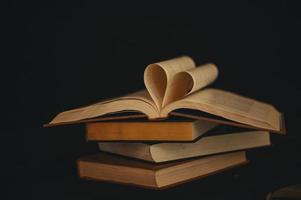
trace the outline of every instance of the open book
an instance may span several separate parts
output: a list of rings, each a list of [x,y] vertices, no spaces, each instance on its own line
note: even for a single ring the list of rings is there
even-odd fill
[[[218,75],[218,70],[216,66],[210,63],[203,65],[197,67],[192,59],[186,56],[176,58],[148,65],[145,70],[144,75],[144,81],[146,89],[121,97],[104,101],[91,105],[59,113],[49,124],[73,123],[78,121],[97,117],[112,113],[123,111],[134,111],[144,113],[149,119],[166,118],[173,111],[179,109],[186,109],[199,111],[223,118],[239,124],[247,125],[255,128],[280,132],[282,128],[282,120],[281,113],[275,109],[272,105],[258,101],[229,92],[218,89],[209,88],[205,87],[214,82]]]

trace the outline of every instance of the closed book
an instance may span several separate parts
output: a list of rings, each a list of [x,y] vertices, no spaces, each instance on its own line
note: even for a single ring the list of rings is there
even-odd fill
[[[86,126],[87,140],[112,141],[125,141],[130,140],[139,141],[143,140],[160,141],[190,141],[194,140],[218,125],[216,123],[200,120],[187,120],[183,121],[123,121],[105,122],[101,122],[87,123]]]
[[[243,164],[247,162],[246,156],[244,151],[239,152],[235,152],[201,158],[199,158],[160,164],[150,163],[133,159],[129,159],[115,155],[102,153],[95,155],[83,157],[78,160],[78,168],[79,176],[83,178],[127,184],[158,189],[172,186],[209,175],[229,168]]]
[[[174,160],[199,156],[203,156],[227,152],[260,147],[267,146],[271,144],[269,132],[265,131],[244,131],[246,132],[241,132],[225,134],[219,135],[207,136],[202,137],[196,141],[192,142],[171,142],[153,143],[131,142],[98,142],[100,150],[108,152],[126,156],[140,159],[156,163]]]

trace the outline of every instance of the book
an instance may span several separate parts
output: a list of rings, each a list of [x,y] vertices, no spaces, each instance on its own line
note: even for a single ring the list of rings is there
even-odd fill
[[[86,129],[87,139],[89,140],[110,141],[114,141],[118,140],[122,141],[127,140],[140,141],[138,140],[159,141],[190,141],[194,140],[202,135],[211,129],[217,126],[217,124],[211,122],[200,120],[193,120],[171,121],[153,121],[149,122],[144,120],[145,121],[122,121],[106,122],[102,122],[86,123]]]
[[[265,131],[247,131],[245,132],[231,133],[220,135],[206,136],[202,137],[195,142],[167,143],[153,143],[131,142],[99,142],[99,149],[103,151],[144,160],[157,163],[193,157],[202,156],[206,156],[210,155],[253,148],[267,146],[271,144],[269,132]]]
[[[78,172],[80,177],[89,179],[127,184],[158,189],[160,189],[172,186],[195,179],[210,175],[226,169],[247,163],[245,152],[241,151],[242,152],[235,152],[201,158],[197,158],[181,161],[159,164],[146,162],[103,153],[95,155],[83,157],[78,160]]]
[[[268,193],[266,200],[294,200],[301,199],[301,184],[296,184],[298,185],[292,185],[286,186],[282,188],[278,189],[275,191]]]
[[[145,114],[149,119],[166,118],[170,113],[180,109],[185,109],[196,110],[252,127],[259,129],[281,132],[282,117],[280,112],[276,108],[270,104],[262,102],[230,92],[219,89],[210,88],[206,87],[213,82],[218,76],[218,70],[217,66],[211,63],[205,64],[197,67],[193,59],[187,56],[184,56],[176,58],[151,64],[146,67],[144,74],[144,82],[147,89],[139,91],[120,97],[102,101],[91,105],[59,113],[49,124],[54,125],[73,123],[83,120],[123,111],[129,112],[133,111]]]

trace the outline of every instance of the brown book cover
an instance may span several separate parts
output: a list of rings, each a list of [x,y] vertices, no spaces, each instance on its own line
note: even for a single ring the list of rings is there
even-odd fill
[[[86,132],[88,140],[109,141],[144,141],[142,140],[151,141],[192,141],[199,137],[208,131],[216,127],[218,125],[215,123],[202,120],[197,120],[185,119],[187,120],[175,121],[168,120],[162,121],[128,121],[100,122],[91,122],[86,124]]]
[[[205,157],[159,164],[150,163],[133,159],[130,159],[110,154],[102,153],[90,156],[83,157],[78,160],[78,172],[80,177],[82,178],[126,184],[156,189],[160,189],[173,186],[216,173],[226,169],[247,163],[245,152],[241,151],[242,152],[235,152]]]

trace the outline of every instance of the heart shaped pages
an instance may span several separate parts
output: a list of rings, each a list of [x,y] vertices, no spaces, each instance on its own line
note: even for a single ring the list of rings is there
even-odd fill
[[[144,79],[145,85],[149,93],[159,110],[160,110],[165,106],[172,102],[180,99],[186,96],[207,86],[211,83],[214,82],[218,75],[218,71],[217,67],[213,64],[207,64],[196,67],[195,63],[190,57],[186,56],[176,58],[148,65],[144,73]]]
[[[117,98],[112,99],[87,106],[59,113],[49,124],[75,123],[76,122],[118,112],[137,112],[144,113],[149,119],[166,118],[172,112],[179,109],[188,109],[207,113],[250,126],[266,130],[281,131],[282,118],[279,111],[269,104],[235,94],[231,92],[210,88],[204,88],[214,81],[218,75],[218,68],[213,64],[207,64],[196,67],[194,62],[189,56],[184,56],[148,65],[144,73],[144,80],[147,90],[143,90]]]

